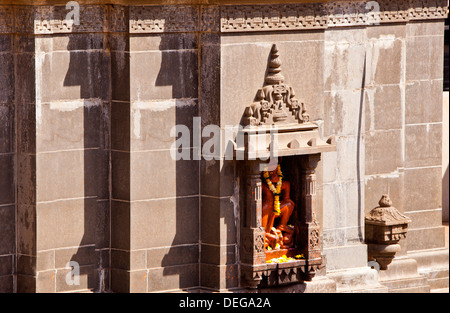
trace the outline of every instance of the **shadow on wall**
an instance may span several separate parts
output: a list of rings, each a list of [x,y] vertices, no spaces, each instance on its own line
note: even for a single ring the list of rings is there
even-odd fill
[[[75,264],[79,264],[80,286],[74,285],[66,288],[74,290],[86,288],[95,292],[105,291],[107,285],[105,271],[108,266],[109,258],[105,252],[109,247],[109,162],[107,126],[108,120],[108,105],[105,104],[109,94],[109,56],[104,49],[105,35],[100,33],[78,33],[75,24],[73,33],[64,36],[68,36],[69,40],[67,47],[70,55],[69,67],[64,79],[63,86],[80,86],[79,98],[75,101],[81,101],[83,108],[83,116],[82,125],[77,125],[83,128],[84,155],[83,159],[84,203],[83,237],[78,245],[78,250],[69,260]],[[67,164],[67,166],[79,166],[79,164]],[[72,273],[76,275],[77,271],[73,269]]]
[[[223,253],[219,252],[227,234],[227,242],[235,240],[235,221],[230,221],[230,215],[234,216],[233,208],[229,206],[228,199],[221,199],[218,195],[221,177],[228,174],[223,172],[230,167],[224,164],[220,168],[220,161],[208,161],[194,157],[195,149],[189,149],[190,160],[183,160],[175,161],[176,199],[175,204],[167,206],[167,210],[175,210],[175,230],[168,229],[168,233],[173,237],[168,253],[164,255],[161,263],[154,266],[163,268],[163,282],[155,282],[149,281],[149,291],[173,289],[185,289],[203,286],[217,289],[226,285],[222,284],[221,271],[219,264],[235,264],[235,251]],[[200,91],[199,82],[199,70],[205,68],[204,64],[199,65],[199,51],[197,34],[191,33],[157,35],[160,40],[159,51],[154,53],[161,53],[161,64],[156,79],[155,88],[171,86],[171,94],[163,95],[175,101],[174,125],[185,125],[189,129],[191,148],[194,144],[194,117],[201,117],[198,100]],[[207,107],[204,111],[215,115],[207,117],[216,118],[221,113],[215,108]],[[236,277],[233,273],[234,268],[230,265],[225,270],[225,277]],[[165,219],[169,216],[161,214],[159,223],[171,225]],[[200,181],[207,172],[212,174],[205,181]],[[212,137],[203,137],[202,142],[208,141]],[[207,184],[208,191],[204,190],[203,184]],[[203,192],[212,197],[202,197]],[[200,127],[206,126],[202,120]],[[216,192],[213,198],[211,189]],[[214,154],[219,151],[209,151]],[[178,276],[178,281],[173,279]],[[215,83],[211,81],[206,83]]]
[[[166,212],[155,217],[157,223],[168,226],[167,234],[173,238],[168,251],[163,257],[160,264],[147,264],[151,272],[153,267],[162,267],[162,281],[148,279],[148,292],[175,289],[186,289],[199,286],[199,249],[200,224],[199,186],[198,182],[199,172],[199,161],[193,158],[193,150],[189,149],[189,160],[184,159],[176,160],[170,159],[168,166],[172,168],[175,162],[175,173],[169,171],[167,179],[174,179],[175,189],[175,201],[159,200]],[[198,77],[197,73],[198,55],[196,37],[192,34],[163,34],[154,37],[160,39],[159,50],[154,53],[161,53],[161,62],[155,83],[155,92],[150,98],[168,99],[173,102],[173,107],[154,115],[155,119],[164,119],[165,113],[170,115],[165,119],[171,126],[180,125],[187,126],[190,131],[190,141],[192,146],[193,138],[193,118],[198,115]],[[158,90],[168,90],[170,86],[171,92],[160,94]],[[162,171],[157,177],[156,181],[164,179]],[[155,238],[160,238],[159,234],[147,234]],[[163,245],[155,242],[154,246]],[[170,221],[175,219],[175,225]]]

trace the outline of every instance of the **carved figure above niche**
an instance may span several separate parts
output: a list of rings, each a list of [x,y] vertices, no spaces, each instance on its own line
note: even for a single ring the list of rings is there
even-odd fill
[[[243,126],[254,126],[280,124],[285,124],[304,123],[309,122],[309,115],[306,110],[305,104],[301,102],[296,98],[294,89],[289,85],[284,82],[284,77],[281,73],[281,61],[276,43],[272,47],[269,64],[268,73],[265,79],[265,86],[258,90],[254,102],[246,108],[243,121]]]

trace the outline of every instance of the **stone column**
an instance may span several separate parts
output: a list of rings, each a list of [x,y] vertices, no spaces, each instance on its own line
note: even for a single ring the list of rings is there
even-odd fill
[[[0,271],[0,293],[13,292],[14,255],[16,250],[15,239],[15,211],[16,207],[14,173],[14,166],[16,151],[14,143],[14,77],[14,56],[15,52],[13,47],[14,31],[14,10],[12,6],[0,6],[0,174],[0,239]]]
[[[322,239],[320,226],[318,223],[317,213],[318,214],[316,205],[317,203],[316,169],[320,160],[320,154],[315,154],[302,157],[301,167],[302,169],[301,179],[302,189],[302,202],[300,208],[300,237],[303,238],[301,242],[307,245],[301,247],[300,250],[304,255],[307,262],[305,277],[305,280],[310,281],[315,274],[315,271],[322,266],[321,243]]]
[[[244,281],[242,283],[252,288],[256,288],[262,279],[262,271],[266,263],[266,257],[264,247],[265,229],[261,226],[262,212],[262,189],[261,174],[259,166],[261,162],[255,161],[245,161],[246,170],[245,199],[245,204],[242,212],[244,220],[241,229],[241,252],[240,256],[241,264],[241,274]]]

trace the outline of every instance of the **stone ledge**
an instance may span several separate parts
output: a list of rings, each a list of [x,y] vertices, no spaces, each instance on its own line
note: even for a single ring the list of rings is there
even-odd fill
[[[388,293],[388,288],[380,284],[378,280],[378,275],[377,271],[368,267],[364,267],[362,268],[355,268],[343,270],[331,271],[327,273],[327,277],[335,281],[336,283],[338,293]]]

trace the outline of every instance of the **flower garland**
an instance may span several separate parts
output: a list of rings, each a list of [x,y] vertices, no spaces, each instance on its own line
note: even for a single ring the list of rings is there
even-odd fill
[[[272,184],[268,171],[264,171],[264,177],[270,190],[271,190],[274,195],[274,208],[273,212],[275,213],[275,216],[279,216],[281,214],[280,205],[280,199],[283,174],[282,176],[281,168],[280,164],[278,164],[277,169],[277,173],[279,177],[276,187]]]

